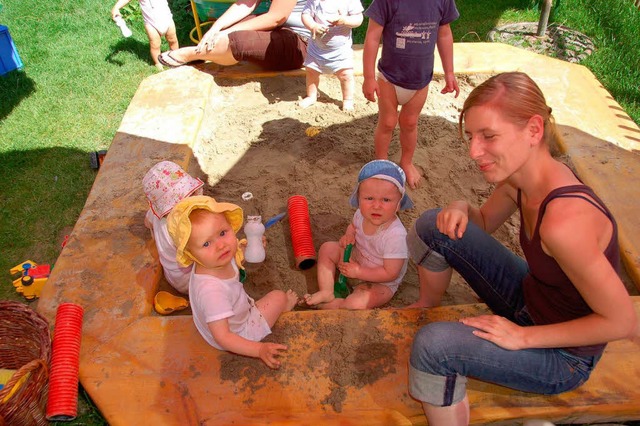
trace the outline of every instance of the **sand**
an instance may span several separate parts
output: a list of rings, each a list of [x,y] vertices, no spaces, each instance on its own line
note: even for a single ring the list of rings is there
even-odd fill
[[[361,94],[362,79],[356,79],[356,109],[352,113],[340,110],[341,93],[338,80],[330,75],[321,79],[319,103],[307,109],[298,108],[296,101],[305,93],[304,78],[281,77],[252,80],[215,80],[220,89],[213,92],[212,109],[206,116],[200,141],[193,150],[207,183],[205,194],[246,207],[240,196],[247,191],[253,193],[255,205],[265,220],[287,210],[287,200],[294,195],[302,195],[308,200],[312,239],[316,252],[324,241],[340,239],[355,212],[348,202],[360,168],[374,158],[373,135],[377,120],[377,104],[367,102]],[[419,189],[408,191],[415,204],[413,209],[398,214],[407,229],[427,209],[442,206],[456,199],[466,199],[481,204],[491,190],[468,156],[465,144],[458,135],[457,126],[459,111],[468,93],[488,76],[460,77],[461,94],[457,99],[450,94],[439,94],[444,82],[437,79],[432,82],[428,99],[420,117],[418,145],[414,160],[424,177]],[[263,263],[246,265],[248,276],[245,287],[250,296],[258,299],[272,289],[294,289],[300,296],[317,290],[316,266],[303,271],[296,267],[288,217],[267,230],[267,257]],[[401,286],[387,306],[394,307],[405,306],[416,300],[418,293],[417,270],[411,263]],[[455,276],[443,304],[475,303],[479,300],[459,276]],[[496,237],[514,250],[519,251],[517,240],[518,217],[514,216],[496,233]],[[397,128],[389,151],[389,159],[399,161],[399,148]],[[310,138],[305,131],[311,127],[317,128],[318,134]]]

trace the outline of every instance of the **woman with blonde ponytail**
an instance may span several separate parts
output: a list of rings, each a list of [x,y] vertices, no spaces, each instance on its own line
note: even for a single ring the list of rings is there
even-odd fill
[[[455,269],[491,309],[493,314],[462,319],[458,322],[431,323],[422,328],[415,337],[410,358],[409,388],[412,395],[422,402],[429,425],[464,425],[469,423],[469,404],[466,394],[466,380],[470,377],[527,392],[554,394],[572,390],[586,381],[608,342],[636,334],[637,320],[631,300],[618,274],[620,261],[616,222],[604,203],[564,164],[551,155],[560,142],[550,108],[537,84],[525,73],[511,72],[492,77],[473,90],[465,102],[460,117],[460,131],[469,145],[469,153],[486,180],[497,185],[483,206],[477,207],[463,201],[456,201],[441,209],[427,211],[416,221],[408,236],[409,255],[417,266],[420,280],[420,299],[411,307],[430,307],[439,305]],[[525,258],[520,258],[490,235],[517,211],[521,217],[520,241]]]

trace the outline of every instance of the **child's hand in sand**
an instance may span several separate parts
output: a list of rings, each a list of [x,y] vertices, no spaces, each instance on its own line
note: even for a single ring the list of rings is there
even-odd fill
[[[262,361],[269,367],[273,369],[278,369],[281,365],[280,359],[278,359],[282,352],[287,350],[286,346],[281,344],[265,342],[261,344],[259,351],[259,356]]]

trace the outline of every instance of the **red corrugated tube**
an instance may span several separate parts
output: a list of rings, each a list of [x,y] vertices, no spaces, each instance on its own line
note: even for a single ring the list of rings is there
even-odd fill
[[[62,303],[57,309],[53,335],[49,390],[46,411],[46,418],[50,421],[67,421],[75,419],[77,415],[78,383],[79,361],[83,314],[83,308],[77,304],[69,303]]]
[[[288,200],[288,213],[292,243],[296,266],[303,271],[314,266],[316,262],[316,252],[313,244],[307,198],[300,195],[293,195]]]

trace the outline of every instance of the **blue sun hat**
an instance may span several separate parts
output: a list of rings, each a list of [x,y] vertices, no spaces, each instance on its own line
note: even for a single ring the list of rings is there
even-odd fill
[[[388,181],[394,184],[398,189],[402,196],[400,204],[400,210],[411,209],[414,204],[406,192],[405,188],[406,180],[406,176],[403,170],[396,164],[388,160],[373,160],[363,166],[359,172],[356,186],[349,199],[350,205],[355,208],[359,208],[358,195],[358,191],[360,183],[365,180],[370,178],[374,178]]]

